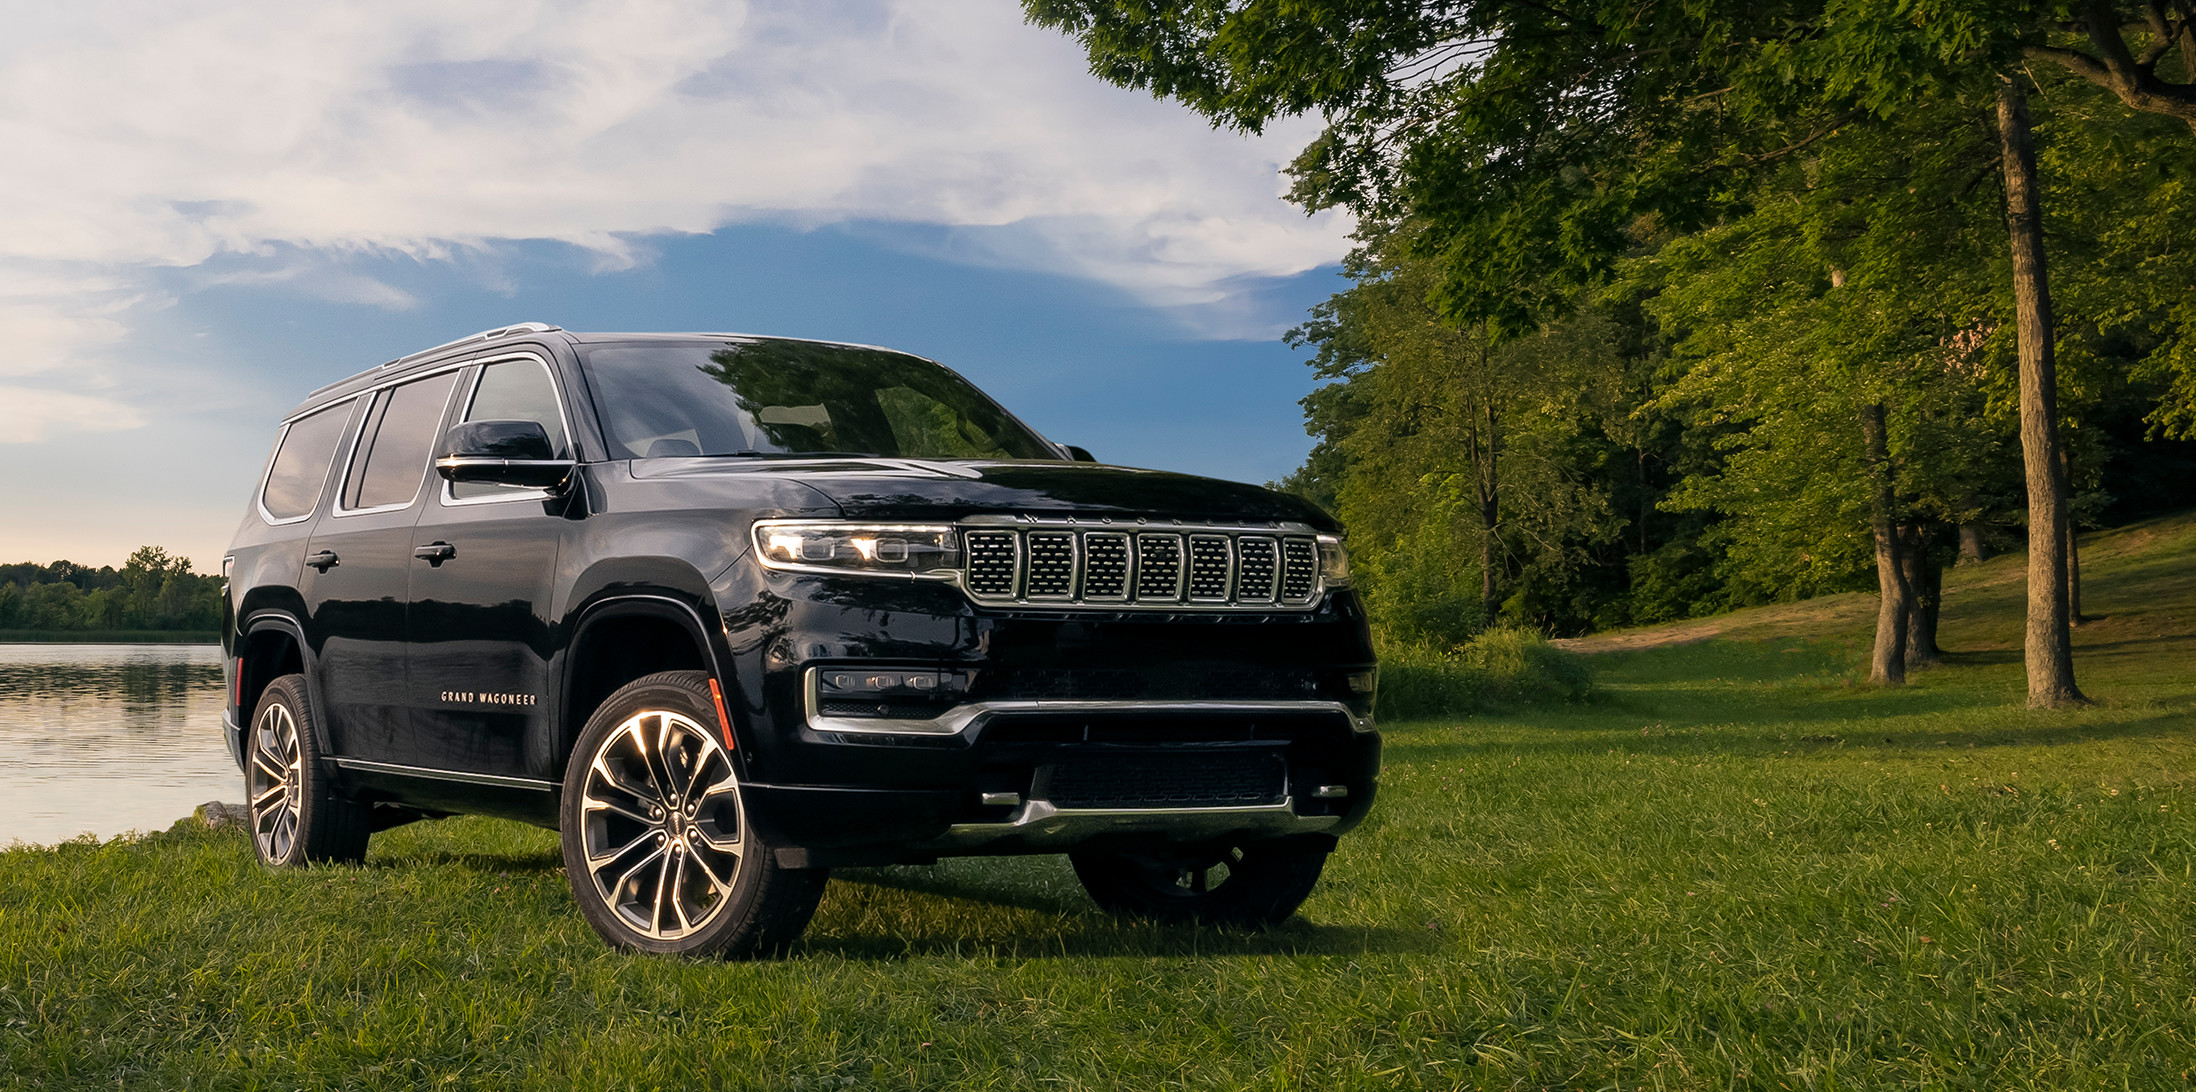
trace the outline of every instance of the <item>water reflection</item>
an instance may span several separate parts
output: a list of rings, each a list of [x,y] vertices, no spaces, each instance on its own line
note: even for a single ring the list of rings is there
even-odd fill
[[[162,830],[206,800],[240,800],[241,777],[222,744],[219,730],[223,696],[218,647],[207,645],[0,644],[0,846],[13,841],[48,844],[87,832],[105,837],[131,830]]]

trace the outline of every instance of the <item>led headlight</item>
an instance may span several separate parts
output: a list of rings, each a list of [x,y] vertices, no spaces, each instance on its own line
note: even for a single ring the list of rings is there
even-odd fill
[[[1317,538],[1320,573],[1323,583],[1329,588],[1347,586],[1351,581],[1350,565],[1347,553],[1340,538],[1332,535],[1322,535]]]
[[[914,579],[950,579],[961,562],[955,528],[941,525],[865,524],[819,521],[766,520],[755,523],[752,531],[757,558],[767,569],[836,574],[892,576]]]

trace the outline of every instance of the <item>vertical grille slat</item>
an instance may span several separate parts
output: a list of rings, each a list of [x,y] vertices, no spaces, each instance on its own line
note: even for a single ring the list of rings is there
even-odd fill
[[[1301,603],[1309,601],[1317,585],[1317,546],[1312,538],[1290,537],[1282,541],[1283,571],[1281,582],[1281,600],[1288,603]]]
[[[1189,536],[1190,568],[1187,596],[1191,601],[1222,602],[1228,600],[1233,566],[1229,537],[1223,535],[1199,534]]]
[[[1136,599],[1141,602],[1178,602],[1181,597],[1183,550],[1181,537],[1173,534],[1146,533],[1137,536],[1137,550]]]
[[[973,530],[965,533],[964,540],[967,557],[966,585],[970,593],[978,597],[1007,599],[1015,596],[1019,563],[1019,535],[1013,531]]]
[[[1029,532],[1025,537],[1027,559],[1025,581],[1025,594],[1032,599],[1069,599],[1073,596],[1077,565],[1076,533],[1068,531]]]
[[[1253,603],[1271,602],[1276,598],[1278,576],[1280,571],[1277,541],[1272,538],[1245,536],[1237,540],[1238,565],[1236,598],[1238,602]]]
[[[1130,564],[1129,536],[1124,533],[1108,532],[1087,532],[1083,537],[1084,559],[1081,595],[1085,601],[1122,601],[1128,598]]]

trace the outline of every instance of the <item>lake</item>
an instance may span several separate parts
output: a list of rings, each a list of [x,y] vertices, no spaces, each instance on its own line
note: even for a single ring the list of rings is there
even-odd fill
[[[211,645],[91,645],[53,644],[0,644],[0,846],[16,840],[46,845],[88,832],[103,838],[133,830],[163,830],[207,800],[242,801],[242,778],[222,742],[220,728],[224,696],[219,647]]]

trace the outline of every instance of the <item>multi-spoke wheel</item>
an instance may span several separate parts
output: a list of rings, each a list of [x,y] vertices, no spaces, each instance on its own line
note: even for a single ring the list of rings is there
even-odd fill
[[[247,736],[246,789],[256,853],[265,864],[280,866],[362,859],[369,835],[367,808],[335,794],[319,750],[315,722],[302,675],[287,675],[272,681],[260,699]]]
[[[1070,853],[1072,865],[1086,890],[1101,907],[1111,912],[1164,921],[1193,921],[1260,928],[1280,923],[1294,913],[1316,885],[1332,843],[1322,838],[1261,842],[1193,850],[1169,848],[1142,853],[1080,850]]]
[[[820,898],[825,873],[781,868],[748,825],[732,753],[725,743],[705,673],[663,672],[635,681],[611,696],[590,720],[571,756],[565,781],[561,828],[568,879],[588,922],[612,945],[645,951],[695,955],[745,955],[778,950],[797,937]]]

